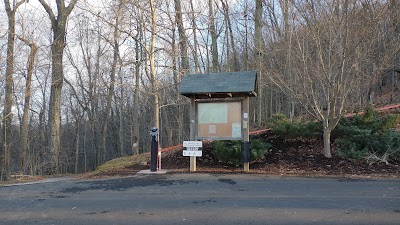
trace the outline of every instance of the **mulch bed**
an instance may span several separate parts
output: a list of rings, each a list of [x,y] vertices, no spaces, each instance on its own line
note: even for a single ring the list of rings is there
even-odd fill
[[[342,158],[335,154],[333,145],[333,151],[332,158],[325,158],[322,153],[323,145],[322,140],[316,139],[312,140],[298,139],[285,139],[274,135],[270,130],[257,135],[255,137],[273,145],[266,155],[265,159],[250,163],[250,174],[263,174],[273,176],[289,176],[336,177],[359,178],[400,178],[400,162],[392,162],[391,164],[379,163],[371,164],[365,160],[361,161],[354,161]],[[203,142],[203,156],[197,158],[197,171],[194,173],[217,173],[221,174],[238,173],[244,173],[242,165],[235,165],[218,161],[212,153],[212,147],[210,142]],[[171,173],[189,173],[190,162],[189,157],[183,157],[181,148],[174,150],[162,153],[162,169],[166,169]],[[121,176],[132,175],[141,170],[149,169],[151,165],[134,165],[118,171],[112,171],[105,173],[97,174],[93,177]]]
[[[265,159],[250,163],[250,173],[284,176],[286,175],[293,176],[328,176],[351,177],[370,177],[393,178],[400,178],[400,169],[399,162],[392,162],[391,164],[379,163],[371,164],[365,160],[361,161],[354,161],[342,158],[335,154],[333,146],[333,153],[332,158],[327,158],[322,155],[323,145],[322,140],[316,139],[312,140],[296,139],[285,139],[274,135],[270,130],[256,136],[261,139],[268,143],[274,145],[268,152]],[[219,162],[213,155],[211,151],[211,144],[207,142],[203,144],[203,156],[197,159],[197,172],[220,173],[242,173],[242,167],[240,166],[229,164]],[[182,157],[182,150],[176,150],[163,155],[162,162],[162,168],[175,172],[189,172],[189,157]]]

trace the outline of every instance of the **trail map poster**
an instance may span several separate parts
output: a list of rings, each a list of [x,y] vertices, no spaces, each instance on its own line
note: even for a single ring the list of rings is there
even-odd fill
[[[228,108],[227,103],[202,103],[198,104],[198,123],[201,124],[206,124],[223,123],[227,123],[228,121]]]
[[[197,135],[199,139],[207,139],[230,140],[236,140],[242,138],[241,113],[241,102],[198,102],[197,105]]]

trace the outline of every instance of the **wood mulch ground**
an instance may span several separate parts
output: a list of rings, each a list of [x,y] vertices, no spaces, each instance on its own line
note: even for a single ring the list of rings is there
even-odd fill
[[[283,139],[275,135],[270,131],[268,131],[257,135],[257,138],[261,139],[273,145],[266,155],[265,159],[250,163],[250,173],[257,174],[262,174],[274,176],[288,176],[337,177],[360,178],[400,178],[400,163],[396,161],[390,164],[380,163],[372,163],[365,161],[354,161],[342,158],[335,154],[334,149],[332,158],[325,158],[322,153],[323,145],[322,140],[302,140],[298,139],[294,140]],[[197,173],[243,173],[241,165],[228,164],[219,162],[213,155],[211,151],[211,143],[203,143],[203,156],[197,159]],[[189,173],[189,157],[182,156],[182,149],[162,153],[162,168],[167,170],[171,173]],[[114,171],[96,175],[99,176],[107,176],[130,175],[138,171],[145,169],[149,169],[150,165],[135,165],[126,168],[120,171]]]

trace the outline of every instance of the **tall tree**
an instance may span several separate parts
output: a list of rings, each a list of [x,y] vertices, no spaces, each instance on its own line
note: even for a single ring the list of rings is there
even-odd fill
[[[8,19],[8,30],[7,47],[6,70],[5,79],[6,83],[5,88],[5,103],[3,113],[3,153],[4,151],[3,157],[4,161],[3,170],[3,174],[2,178],[8,178],[10,174],[11,143],[10,143],[12,132],[12,126],[11,128],[12,120],[13,92],[13,85],[14,63],[14,55],[15,33],[15,18],[16,12],[19,6],[23,4],[26,0],[16,1],[12,1],[12,3],[8,0],[4,0],[5,7]]]
[[[187,73],[189,69],[188,45],[188,39],[186,35],[183,23],[182,13],[181,0],[174,0],[175,6],[175,20],[178,28],[179,38],[180,53],[181,59],[181,76]]]
[[[38,48],[36,44],[32,41],[30,41],[22,37],[18,36],[18,38],[30,47],[30,53],[28,58],[26,79],[25,92],[24,104],[23,113],[20,131],[21,132],[20,137],[20,163],[22,173],[26,173],[28,167],[32,159],[28,160],[28,156],[29,142],[28,144],[29,136],[29,115],[31,96],[31,87],[33,71],[34,71],[35,59],[37,52]]]
[[[113,48],[113,59],[111,67],[110,76],[110,83],[108,88],[106,104],[106,108],[103,120],[102,133],[102,151],[101,162],[104,162],[106,159],[107,144],[108,132],[108,128],[112,107],[112,98],[114,94],[115,85],[118,62],[120,56],[119,49],[120,44],[119,41],[119,37],[120,31],[119,33],[121,6],[121,2],[118,2],[117,8],[115,13],[115,24],[113,24],[114,28],[113,34],[113,38],[110,42]]]
[[[291,61],[292,33],[291,28],[289,22],[290,17],[291,9],[292,8],[289,0],[280,0],[279,4],[281,8],[283,16],[283,23],[284,43],[286,54],[285,52],[286,57],[285,59],[284,70],[285,76],[289,85],[292,81],[291,70]],[[287,114],[288,114],[291,121],[292,121],[294,114],[294,102],[293,97],[291,92],[289,92],[287,102]]]
[[[229,15],[229,6],[227,1],[225,0],[221,0],[222,6],[223,6],[224,14],[225,19],[229,33],[229,37],[230,39],[233,56],[233,64],[234,71],[240,71],[240,63],[238,58],[238,54],[236,48],[236,46],[233,33],[230,16]],[[229,57],[229,55],[226,56]],[[228,37],[227,38],[228,40]]]
[[[175,85],[177,91],[178,82],[180,82],[182,76],[188,73],[190,69],[189,63],[188,48],[188,40],[183,24],[181,1],[182,0],[174,0],[175,4],[175,20],[177,25],[179,37],[180,55],[181,61],[180,59],[181,64],[177,78],[175,78]],[[178,107],[178,138],[179,142],[182,141],[183,121],[183,105],[179,104]],[[177,97],[177,101],[181,103],[181,97],[178,93]],[[172,66],[176,68],[176,62],[174,62]],[[173,39],[175,35],[175,31],[173,29]],[[171,135],[172,137],[172,132],[166,132]],[[174,71],[174,76],[176,77],[176,71]],[[172,138],[169,138],[170,142],[172,142]],[[174,39],[173,41],[173,46],[175,41]],[[196,50],[195,51],[195,55],[197,55]],[[197,48],[196,46],[193,48]],[[175,46],[172,47],[175,48]]]
[[[153,98],[154,99],[153,106],[153,116],[152,123],[153,121],[153,126],[159,129],[159,98],[158,85],[155,68],[155,47],[156,25],[156,15],[157,17],[156,11],[156,7],[153,0],[149,0],[150,7],[151,13],[151,23],[150,32],[151,30],[150,46],[148,54],[150,55],[149,59],[150,63],[150,79]]]
[[[374,12],[368,12],[363,8],[368,8],[374,3],[367,3],[360,8],[357,0],[341,0],[331,4],[321,1],[298,2],[294,4],[298,18],[294,23],[305,24],[293,32],[294,39],[291,63],[293,68],[291,76],[294,81],[289,85],[285,74],[279,76],[279,80],[276,84],[292,92],[293,97],[312,115],[322,123],[324,147],[322,151],[327,158],[331,157],[331,133],[341,117],[353,102],[350,101],[361,96],[355,96],[355,87],[360,86],[366,79],[365,74],[376,73],[376,69],[370,69],[367,63],[373,52],[370,48],[379,44],[382,37],[376,36],[380,21],[385,13],[385,7],[371,17]],[[374,58],[374,68],[383,68],[387,60],[391,58],[391,53],[379,51],[382,59]],[[394,45],[393,50],[399,50]]]
[[[193,0],[190,0],[191,18],[193,38],[193,54],[195,66],[195,71],[196,73],[200,73],[201,72],[199,62],[198,50],[197,31],[197,27],[196,22],[194,9]]]
[[[133,153],[135,154],[139,154],[140,146],[140,122],[139,118],[140,100],[140,70],[142,58],[141,52],[141,46],[139,42],[142,38],[142,27],[140,24],[139,27],[138,32],[135,39],[135,56],[136,60],[135,63],[135,75],[134,73],[135,79],[134,101],[133,118],[133,124],[134,128],[132,141]],[[138,23],[139,25],[139,20]]]
[[[48,123],[50,136],[49,141],[49,147],[53,157],[53,173],[61,173],[61,142],[60,138],[61,122],[61,94],[64,77],[63,70],[63,55],[66,42],[66,32],[68,16],[70,15],[78,0],[71,0],[67,7],[65,4],[65,0],[56,0],[57,15],[54,14],[53,10],[45,0],[38,0],[44,8],[50,19],[53,33],[53,42],[51,46],[52,60],[52,75],[49,112],[49,118]]]
[[[262,69],[262,61],[263,47],[262,34],[263,22],[262,17],[263,5],[262,0],[256,0],[255,16],[254,47],[254,54],[255,62],[258,68],[258,84],[257,111],[257,123],[258,127],[261,127],[262,123],[263,107],[262,108],[263,102],[263,93],[262,84],[263,80],[262,74],[263,76]]]
[[[211,43],[212,61],[211,72],[217,72],[219,71],[218,54],[218,46],[217,44],[218,34],[216,30],[215,23],[214,6],[214,2],[213,0],[209,0],[209,31],[211,35],[211,39],[212,45]]]

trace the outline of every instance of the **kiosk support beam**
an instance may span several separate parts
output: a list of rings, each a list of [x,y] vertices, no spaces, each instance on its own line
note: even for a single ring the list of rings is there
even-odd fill
[[[196,127],[195,120],[196,111],[195,104],[195,96],[191,96],[190,114],[190,139],[191,141],[195,141],[195,131]],[[196,157],[194,156],[190,156],[190,170],[191,172],[195,172],[196,170]]]
[[[249,114],[249,97],[247,96],[245,97],[244,98],[243,103],[243,134],[244,142],[249,142],[249,118],[248,120]],[[243,169],[244,172],[248,172],[250,171],[249,166],[249,162],[244,162],[243,165],[244,168]],[[246,116],[244,116],[244,115],[248,115]]]

